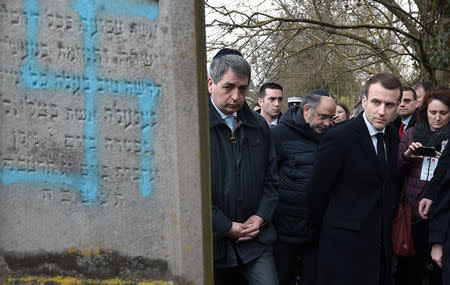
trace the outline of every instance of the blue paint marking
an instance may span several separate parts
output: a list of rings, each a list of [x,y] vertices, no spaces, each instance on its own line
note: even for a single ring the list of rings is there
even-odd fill
[[[159,5],[154,3],[135,3],[131,4],[128,2],[121,1],[99,0],[93,2],[89,0],[74,0],[72,6],[72,7],[82,15],[86,15],[90,14],[90,11],[100,11],[108,13],[114,13],[119,15],[130,16],[139,16],[153,19],[159,17]]]
[[[119,15],[138,16],[156,20],[159,16],[159,4],[153,4],[131,3],[122,1],[100,0],[72,0],[72,8],[79,14],[82,21],[84,46],[87,53],[84,64],[84,76],[81,80],[79,76],[56,71],[40,69],[35,59],[32,55],[34,47],[39,43],[39,13],[40,9],[39,0],[25,0],[25,10],[27,21],[27,57],[21,70],[23,88],[35,89],[62,89],[74,91],[84,90],[85,96],[85,108],[86,114],[95,114],[97,107],[97,94],[106,94],[137,98],[141,116],[140,125],[141,146],[140,163],[140,173],[139,186],[143,197],[149,197],[152,187],[152,156],[151,149],[153,142],[151,119],[151,111],[156,104],[160,96],[160,87],[150,80],[135,82],[118,81],[98,77],[95,52],[97,32],[95,18],[99,13],[110,13]],[[87,175],[63,173],[55,171],[51,173],[37,170],[6,167],[0,170],[0,179],[4,184],[21,183],[39,183],[53,185],[73,187],[79,189],[84,201],[88,204],[96,200],[98,191],[100,187],[97,144],[98,122],[94,115],[92,120],[87,119],[85,124],[84,163],[87,167]]]

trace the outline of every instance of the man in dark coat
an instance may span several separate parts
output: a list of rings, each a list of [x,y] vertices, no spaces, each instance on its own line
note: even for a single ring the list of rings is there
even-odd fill
[[[416,93],[414,89],[407,86],[402,86],[402,96],[396,112],[398,117],[394,119],[393,124],[398,131],[399,142],[406,131],[414,126],[417,120],[418,98]],[[394,195],[394,203],[396,206],[400,202],[401,194],[406,177],[406,173],[397,172],[397,184],[399,188]],[[402,257],[397,257],[397,272],[394,274],[397,275],[404,270],[400,270],[404,265],[409,263],[409,259],[406,259]]]
[[[443,276],[443,284],[450,284],[450,260],[449,256],[450,248],[450,229],[449,229],[450,213],[450,146],[447,146],[440,157],[437,168],[436,167],[430,186],[432,187],[427,189],[427,193],[429,196],[433,196],[435,203],[431,212],[429,224],[429,240],[432,245],[431,257],[439,266],[443,268],[442,272]]]
[[[391,284],[392,232],[392,199],[395,188],[395,177],[398,143],[398,133],[392,125],[388,126],[392,122],[401,94],[401,83],[394,75],[384,73],[372,76],[365,85],[362,101],[364,112],[345,124],[329,130],[323,137],[317,153],[317,162],[314,168],[310,191],[308,192],[311,220],[316,234],[320,233],[318,259],[319,285],[361,285],[370,285]]]
[[[407,86],[402,86],[402,97],[396,112],[398,116],[393,123],[399,131],[399,138],[401,138],[406,130],[413,127],[416,121],[416,110],[418,106],[417,95],[414,89]]]
[[[427,188],[425,192],[424,198],[420,201],[419,206],[419,213],[423,219],[428,219],[429,210],[434,200],[437,200],[439,195],[439,189],[444,178],[450,168],[450,137],[449,137],[445,146],[444,150],[443,150],[437,166],[433,174],[433,177],[429,183]]]
[[[278,172],[280,180],[279,187],[279,203],[274,216],[274,225],[277,232],[277,241],[274,248],[275,258],[280,284],[285,285],[293,284],[300,269],[300,275],[303,285],[316,283],[316,254],[311,245],[311,231],[307,208],[307,199],[308,185],[310,181],[315,160],[315,155],[322,135],[331,125],[336,109],[336,101],[326,89],[318,89],[310,92],[304,97],[301,104],[290,107],[282,117],[278,125],[271,130],[278,162]]]
[[[250,79],[250,66],[238,51],[230,49],[223,49],[214,58],[210,66],[210,76],[208,80],[208,90],[211,95],[209,108],[210,116],[210,143],[212,194],[215,284],[235,284],[266,285],[279,284],[273,258],[272,246],[276,238],[276,234],[271,223],[272,218],[278,199],[277,184],[278,180],[275,154],[268,124],[261,116],[251,110],[245,101]],[[243,276],[247,281],[243,284],[236,276]]]

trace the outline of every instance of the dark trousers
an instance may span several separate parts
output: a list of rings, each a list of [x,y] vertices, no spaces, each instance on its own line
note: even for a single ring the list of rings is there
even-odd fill
[[[432,249],[428,243],[428,223],[425,221],[421,221],[412,225],[412,232],[415,250],[415,255],[406,257],[402,256],[397,256],[397,265],[395,277],[395,285],[422,285],[423,280],[424,278],[428,280],[430,285],[438,285],[442,284],[441,271],[435,263],[431,261],[430,253]]]
[[[246,264],[242,263],[242,261],[238,258],[238,266],[231,268],[214,268],[214,285],[279,285],[278,281],[277,274],[273,257],[273,252],[271,248],[268,248],[262,255]]]
[[[277,268],[280,285],[290,285],[295,284],[297,276],[300,276],[300,285],[311,285],[316,284],[317,280],[316,278],[317,262],[317,253],[310,245],[300,244],[290,244],[277,242],[274,247],[274,251],[275,263]]]

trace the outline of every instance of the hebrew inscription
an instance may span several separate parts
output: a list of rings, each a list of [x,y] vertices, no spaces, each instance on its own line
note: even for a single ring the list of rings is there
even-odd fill
[[[155,41],[159,19],[159,3],[142,3],[107,0],[86,0],[58,1],[51,5],[52,1],[24,0],[21,7],[17,2],[0,4],[0,23],[4,29],[0,36],[1,58],[7,63],[0,68],[0,130],[2,137],[0,148],[0,181],[4,184],[31,184],[40,191],[42,203],[57,203],[67,206],[79,204],[123,207],[127,202],[126,190],[139,189],[141,197],[148,197],[152,191],[153,169],[152,160],[154,117],[153,109],[158,102],[161,92],[160,87],[151,79],[154,74],[153,68],[158,59]],[[127,189],[116,185],[128,185]],[[69,3],[70,7],[61,7]]]

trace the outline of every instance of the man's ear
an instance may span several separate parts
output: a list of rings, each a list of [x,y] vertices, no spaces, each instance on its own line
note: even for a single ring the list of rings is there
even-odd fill
[[[263,99],[262,98],[258,98],[258,103],[261,108],[263,101]]]
[[[303,108],[303,116],[304,118],[308,118],[310,115],[310,113],[312,109],[310,105],[306,104]]]
[[[367,97],[365,94],[362,98],[362,106],[364,110],[366,109],[367,105]]]
[[[214,83],[212,78],[210,77],[208,77],[208,91],[211,95],[213,90],[213,85]]]

